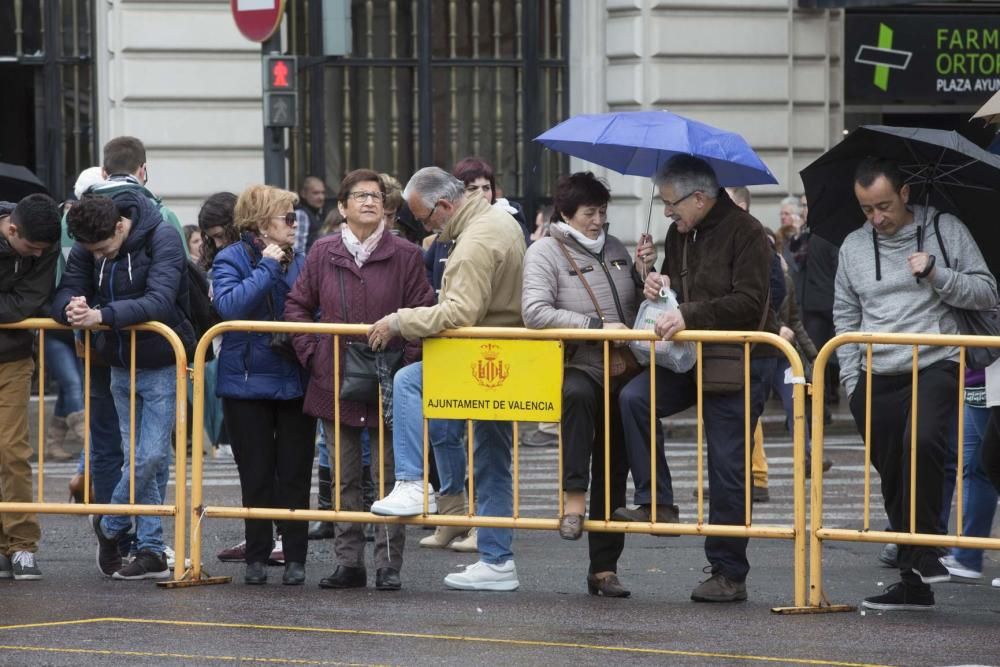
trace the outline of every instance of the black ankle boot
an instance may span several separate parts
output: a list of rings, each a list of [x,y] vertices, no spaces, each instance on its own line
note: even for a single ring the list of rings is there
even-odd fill
[[[372,504],[375,500],[376,489],[370,465],[365,465],[362,469],[362,484],[363,506],[364,511],[370,511]]]
[[[328,510],[332,508],[332,473],[330,468],[324,467],[319,467],[318,472],[318,509],[324,510]],[[308,540],[330,539],[334,537],[334,522],[313,521],[310,525],[308,535]]]

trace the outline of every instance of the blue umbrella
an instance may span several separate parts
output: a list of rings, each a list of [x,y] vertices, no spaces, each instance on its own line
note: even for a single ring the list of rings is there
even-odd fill
[[[546,147],[611,169],[625,175],[653,176],[661,165],[676,154],[690,154],[706,160],[713,167],[722,186],[741,186],[761,184],[778,184],[776,178],[741,136],[664,110],[579,115],[564,121],[534,139]]]

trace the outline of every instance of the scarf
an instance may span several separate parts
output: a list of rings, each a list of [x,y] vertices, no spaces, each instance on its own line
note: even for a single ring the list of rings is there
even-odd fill
[[[355,234],[351,230],[349,225],[345,226],[342,231],[342,239],[346,249],[350,252],[359,268],[367,261],[376,248],[382,236],[385,229],[384,221],[379,223],[377,229],[364,241],[359,241]]]
[[[597,239],[591,239],[580,232],[565,222],[557,222],[556,227],[570,236],[586,249],[590,252],[596,255],[601,253],[605,244],[606,238],[606,234],[603,229]]]

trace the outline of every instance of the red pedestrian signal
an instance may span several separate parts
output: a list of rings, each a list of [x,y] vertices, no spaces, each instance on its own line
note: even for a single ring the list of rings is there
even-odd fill
[[[297,65],[295,56],[264,56],[264,92],[276,91],[287,92],[296,92],[296,75]]]
[[[272,83],[272,87],[277,88],[289,88],[288,77],[288,68],[283,60],[276,60],[272,66],[271,71]]]

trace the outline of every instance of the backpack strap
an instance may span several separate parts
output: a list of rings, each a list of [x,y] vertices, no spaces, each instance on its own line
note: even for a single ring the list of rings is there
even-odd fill
[[[946,268],[951,268],[949,258],[946,250],[943,241],[939,226],[939,220],[942,212],[938,211],[935,215],[933,222],[934,230],[942,256],[944,260]]]

